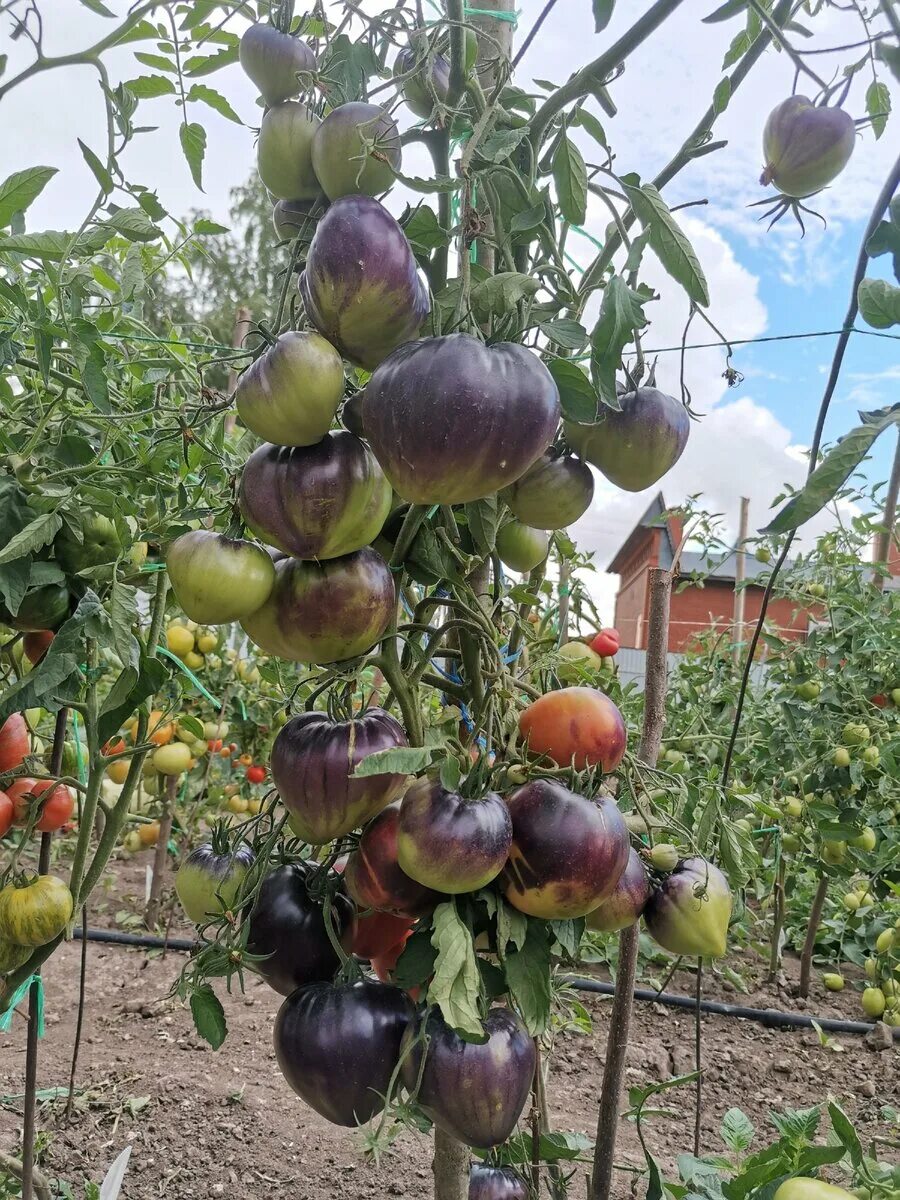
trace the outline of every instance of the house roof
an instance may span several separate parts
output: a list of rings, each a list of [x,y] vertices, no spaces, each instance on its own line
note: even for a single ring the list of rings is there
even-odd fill
[[[660,565],[664,567],[672,566],[675,552],[681,540],[682,532],[681,520],[678,516],[669,515],[665,520],[660,520],[667,511],[663,494],[658,492],[607,567],[607,571],[613,573],[621,573],[620,569],[625,560],[629,557],[641,539],[642,531],[651,528],[660,528],[664,535],[660,549]]]

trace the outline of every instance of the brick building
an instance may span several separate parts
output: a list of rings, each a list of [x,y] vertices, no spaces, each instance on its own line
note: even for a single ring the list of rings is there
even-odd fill
[[[663,496],[659,492],[606,569],[621,577],[615,607],[615,625],[620,632],[622,647],[646,649],[646,628],[649,612],[649,570],[654,567],[670,568],[683,534],[682,520],[676,515],[663,518],[666,508]],[[734,613],[735,553],[713,562],[700,553],[683,552],[680,557],[681,586],[672,593],[668,649],[672,652],[681,652],[691,647],[698,633],[714,628],[725,631],[732,623]],[[801,639],[806,636],[810,615],[788,599],[776,598],[768,606],[767,620],[784,634]],[[748,554],[745,558],[745,575],[750,582],[745,591],[745,622],[752,625],[758,619],[764,588],[751,582],[769,569]],[[695,572],[704,574],[703,582],[684,586],[685,577],[689,577]]]

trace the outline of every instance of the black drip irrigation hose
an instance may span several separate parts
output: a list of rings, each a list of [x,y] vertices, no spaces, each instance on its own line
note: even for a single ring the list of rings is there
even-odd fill
[[[810,1029],[817,1025],[825,1032],[865,1035],[874,1028],[873,1024],[822,1017],[810,1017],[802,1014],[782,1012],[774,1009],[757,1009],[701,999],[700,1006],[701,1012],[723,1016],[751,1020],[772,1028],[788,1027]],[[149,949],[166,949],[175,951],[192,952],[201,944],[191,939],[177,938],[164,939],[151,935],[139,935],[110,930],[90,929],[86,933],[89,941]],[[667,1006],[693,1010],[696,1006],[695,998],[673,993],[657,992],[652,989],[636,988],[633,995],[636,1000],[659,1003]],[[575,976],[565,976],[562,981],[581,991],[612,997],[616,991],[613,984]],[[81,939],[82,931],[78,926],[74,930],[75,940]],[[900,1038],[900,1027],[891,1030],[894,1039]]]

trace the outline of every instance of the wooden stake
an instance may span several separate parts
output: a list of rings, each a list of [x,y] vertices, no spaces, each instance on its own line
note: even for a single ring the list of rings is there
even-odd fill
[[[160,827],[155,851],[150,892],[144,916],[145,925],[150,929],[155,926],[159,912],[166,867],[168,842],[171,834],[174,806],[178,784],[178,776],[171,775],[166,777],[166,787],[160,820]]]
[[[735,661],[740,662],[745,632],[744,623],[746,591],[742,586],[746,576],[746,542],[749,532],[749,498],[742,497],[740,503],[740,516],[735,568],[733,651]]]
[[[898,439],[885,501],[885,505],[882,523],[884,528],[877,535],[874,551],[874,559],[876,563],[888,563],[893,539],[893,534],[898,498],[900,491],[900,431],[898,431]],[[884,577],[876,577],[876,585],[880,590],[884,588]]]

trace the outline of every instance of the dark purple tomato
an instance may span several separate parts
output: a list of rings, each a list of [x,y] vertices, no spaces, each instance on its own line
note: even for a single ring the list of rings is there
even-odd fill
[[[226,623],[251,615],[268,599],[274,584],[275,573],[271,558],[262,547],[244,539],[231,539],[209,530],[192,530],[175,539],[166,551],[166,564],[170,581],[180,606],[189,618],[200,623],[214,625]]]
[[[247,949],[249,954],[262,957],[252,965],[278,993],[289,995],[297,988],[313,982],[330,981],[341,964],[327,933],[323,906],[309,895],[308,884],[315,868],[307,862],[284,865],[274,869],[263,879],[250,916]],[[339,891],[334,894],[331,914],[337,936],[343,949],[349,954],[352,946],[355,922],[355,909],[349,899]]]
[[[483,1023],[487,1041],[481,1044],[464,1041],[443,1019],[436,1008],[426,1016],[427,1052],[421,1038],[405,1057],[401,1069],[404,1085],[413,1095],[418,1084],[417,1101],[432,1121],[446,1133],[473,1148],[486,1149],[502,1144],[510,1137],[523,1110],[532,1085],[536,1058],[533,1041],[519,1017],[507,1008],[498,1007],[491,1010]],[[404,1051],[421,1030],[421,1016],[418,1022],[410,1025],[404,1040]]]
[[[342,836],[370,821],[398,796],[406,780],[406,774],[383,774],[354,778],[353,771],[368,754],[409,745],[399,721],[380,708],[373,708],[348,721],[333,721],[323,712],[305,712],[294,717],[279,731],[272,749],[271,766],[274,783],[284,804],[292,814],[292,827],[303,840],[315,844],[323,844]]]
[[[309,321],[346,358],[371,371],[398,346],[416,337],[430,310],[428,291],[420,278],[410,244],[398,223],[379,202],[366,196],[347,196],[333,203],[320,220],[309,249],[306,266],[298,284]]]
[[[632,847],[629,851],[628,860],[612,892],[598,907],[587,914],[586,923],[588,928],[603,932],[614,932],[632,925],[640,919],[651,893],[650,878],[640,855]]]
[[[764,169],[759,182],[764,185],[774,184],[782,194],[798,198],[807,197],[831,183],[845,168],[855,148],[857,132],[853,118],[841,108],[814,105],[806,96],[793,95],[775,107],[767,119],[763,136]]]
[[[375,371],[365,390],[364,423],[368,440],[398,495],[416,504],[455,504],[477,500],[492,495],[518,478],[539,458],[555,435],[560,412],[558,391],[551,375],[537,356],[519,344],[501,343],[487,346],[472,336],[463,333],[417,341],[400,347]]]
[[[328,432],[343,395],[344,381],[343,364],[336,350],[318,333],[289,331],[282,334],[240,377],[234,395],[238,414],[243,424],[263,440],[282,446],[311,446],[323,439]]]
[[[317,129],[312,149],[312,161],[317,178],[328,198],[333,201],[349,195],[376,196],[389,190],[401,165],[401,145],[398,127],[391,115],[378,105],[361,102],[349,102],[332,110]]]
[[[570,447],[596,467],[617,487],[634,492],[646,489],[663,477],[681,457],[687,443],[690,430],[690,418],[684,403],[652,387],[642,387],[619,396],[621,411],[606,409],[601,420],[593,425],[581,425],[565,421],[565,433]]]
[[[297,73],[314,71],[317,62],[310,47],[299,39],[266,24],[252,24],[242,35],[239,50],[240,63],[244,71],[257,88],[268,106],[277,105],[300,92],[302,86]]]
[[[239,500],[242,515],[249,528],[267,543],[299,559],[323,561],[348,555],[368,545],[379,534],[393,502],[391,488],[373,454],[361,440],[347,431],[338,431],[311,445],[288,447],[264,442],[248,458],[241,477]]]
[[[319,118],[306,106],[295,101],[288,101],[268,110],[263,118],[257,148],[257,165],[261,181],[272,195],[283,200],[313,200],[321,194],[321,187],[313,169],[312,152],[314,135],[320,124]]]
[[[398,832],[398,861],[402,870],[412,878],[425,886],[447,894],[455,894],[476,891],[496,877],[506,862],[512,839],[512,826],[508,808],[499,795],[490,791],[478,799],[466,799],[425,777],[413,783],[406,792],[401,803]]]
[[[297,990],[282,1003],[274,1025],[274,1042],[277,1062],[288,1084],[311,1108],[334,1124],[350,1127],[362,1124],[383,1110],[391,1079],[398,1061],[403,1037],[415,1011],[407,994],[396,987],[369,980],[350,984],[315,983]]]
[[[473,1164],[470,1170],[468,1200],[529,1200],[529,1189],[524,1179],[514,1168],[489,1166],[482,1164]]]
[[[322,664],[348,660],[364,654],[383,637],[390,623],[396,604],[394,580],[388,565],[376,551],[366,547],[358,552],[324,562],[307,562],[287,557],[275,564],[276,577],[274,586],[267,602],[251,616],[242,620],[242,626],[252,641],[267,653],[292,661]]]
[[[363,409],[364,391],[358,391],[346,400],[341,410],[340,419],[345,428],[359,438],[365,438],[363,419]]]
[[[394,63],[393,74],[396,79],[406,76],[400,86],[405,101],[412,112],[422,118],[430,118],[437,104],[446,104],[449,87],[450,67],[448,59],[442,54],[434,53],[429,57],[427,51],[418,57],[414,48],[410,46],[400,50]]]
[[[594,480],[589,465],[571,456],[556,457],[549,453],[541,456],[533,466],[503,492],[502,497],[515,517],[524,524],[537,529],[552,530],[565,528],[579,519],[589,509],[594,493]]]
[[[550,780],[536,780],[517,789],[507,798],[513,825],[513,841],[503,878],[507,901],[521,912],[547,920],[568,919],[586,915],[611,895],[629,859],[629,835],[625,821],[613,800],[605,796],[592,801]]]
[[[30,632],[49,630],[56,630],[68,616],[71,603],[68,587],[61,583],[51,583],[27,592],[21,601],[15,615],[0,601],[0,621],[19,631]]]
[[[373,909],[412,919],[416,919],[432,911],[441,898],[439,894],[408,876],[399,865],[398,854],[399,804],[392,804],[386,808],[367,825],[357,847],[349,856],[344,872],[344,881],[348,892],[361,909]]]

